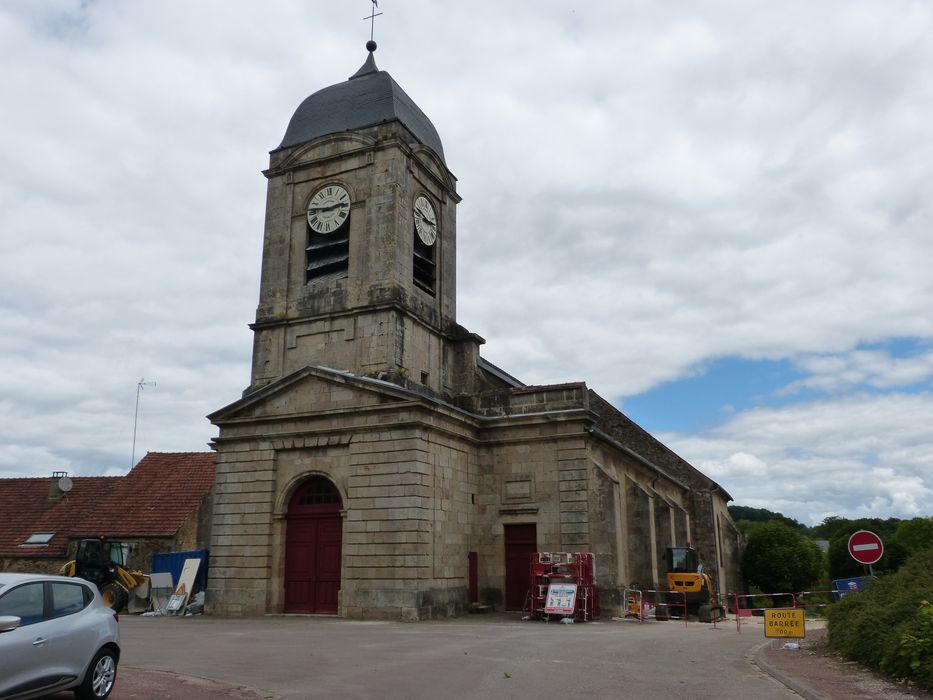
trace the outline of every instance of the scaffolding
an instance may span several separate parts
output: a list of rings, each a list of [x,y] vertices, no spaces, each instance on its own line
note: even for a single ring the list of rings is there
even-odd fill
[[[530,575],[531,587],[526,598],[526,612],[530,617],[547,620],[551,615],[559,614],[563,617],[571,617],[576,621],[586,621],[598,619],[600,615],[598,591],[595,580],[595,563],[593,554],[586,552],[533,552],[530,558]],[[548,611],[548,594],[552,586],[571,586],[574,594],[572,615],[569,610],[558,613]]]

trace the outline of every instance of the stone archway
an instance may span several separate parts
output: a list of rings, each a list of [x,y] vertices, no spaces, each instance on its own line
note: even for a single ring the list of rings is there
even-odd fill
[[[284,579],[285,596],[284,611],[290,613],[338,614],[338,594],[341,583],[342,535],[341,498],[336,486],[325,477],[315,476],[302,483],[291,497],[287,510]]]

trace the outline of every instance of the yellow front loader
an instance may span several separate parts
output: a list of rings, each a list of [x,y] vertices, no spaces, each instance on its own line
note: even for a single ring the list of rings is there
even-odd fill
[[[148,584],[149,576],[137,570],[130,570],[125,567],[123,543],[117,542],[109,542],[103,538],[80,540],[76,559],[66,563],[59,571],[60,575],[81,577],[96,584],[100,591],[104,604],[118,612],[127,605],[132,591],[140,586]]]

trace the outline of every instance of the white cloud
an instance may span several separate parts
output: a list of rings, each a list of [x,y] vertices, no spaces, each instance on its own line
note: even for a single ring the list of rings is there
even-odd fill
[[[933,9],[925,1],[734,3],[711,0],[685,6],[625,2],[596,7],[545,0],[534,7],[481,1],[458,5],[414,0],[386,7],[376,26],[377,58],[437,125],[463,199],[458,212],[459,321],[488,340],[484,355],[529,383],[582,379],[608,398],[628,396],[689,375],[716,357],[799,358],[804,388],[833,392],[840,403],[791,405],[786,412],[736,412],[716,434],[696,436],[695,462],[728,480],[747,471],[764,483],[791,468],[795,505],[809,491],[808,514],[871,503],[837,489],[846,468],[862,476],[888,458],[901,460],[881,497],[900,513],[924,507],[923,440],[891,441],[920,420],[908,413],[894,426],[866,399],[841,395],[867,385],[882,393],[930,380],[930,355],[894,359],[879,351],[849,354],[857,346],[894,337],[933,338],[933,247],[929,243],[933,146],[926,132],[933,117]],[[142,398],[137,450],[201,449],[215,432],[203,416],[236,398],[249,379],[250,322],[257,297],[267,158],[299,102],[312,91],[346,78],[363,62],[368,29],[356,4],[205,2],[187,4],[12,0],[0,6],[0,90],[5,97],[0,124],[0,358],[0,474],[44,474],[63,467],[82,474],[122,468],[129,460],[136,381],[145,376],[160,383]],[[837,435],[861,449],[831,445],[825,435]],[[859,413],[860,431],[846,432],[850,412]]]
[[[797,366],[810,376],[792,383],[782,393],[791,394],[803,388],[819,390],[825,392],[839,392],[863,385],[883,389],[905,387],[929,381],[933,376],[933,352],[925,351],[909,357],[900,358],[892,356],[887,350],[864,350],[841,354],[806,356],[797,360]]]
[[[832,514],[848,517],[917,517],[933,513],[933,426],[928,417],[933,414],[933,394],[892,394],[883,396],[859,395],[789,405],[781,408],[752,410],[737,414],[711,431],[692,436],[676,435],[662,436],[673,449],[720,482],[738,503],[776,510],[809,524]]]

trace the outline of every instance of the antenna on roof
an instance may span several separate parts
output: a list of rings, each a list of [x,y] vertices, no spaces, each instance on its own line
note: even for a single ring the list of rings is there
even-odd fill
[[[369,41],[367,42],[366,47],[368,51],[373,52],[376,48],[376,43],[374,40],[374,25],[375,17],[380,16],[384,13],[380,12],[376,12],[378,5],[378,0],[371,0],[373,6],[371,15],[363,18],[365,20],[371,20],[371,36]]]
[[[137,384],[136,399],[134,419],[133,440],[132,454],[131,458],[130,469],[132,469],[135,464],[135,449],[137,429],[138,419],[139,397],[141,392],[145,386],[156,386],[156,382],[146,382],[145,378],[141,378]]]

